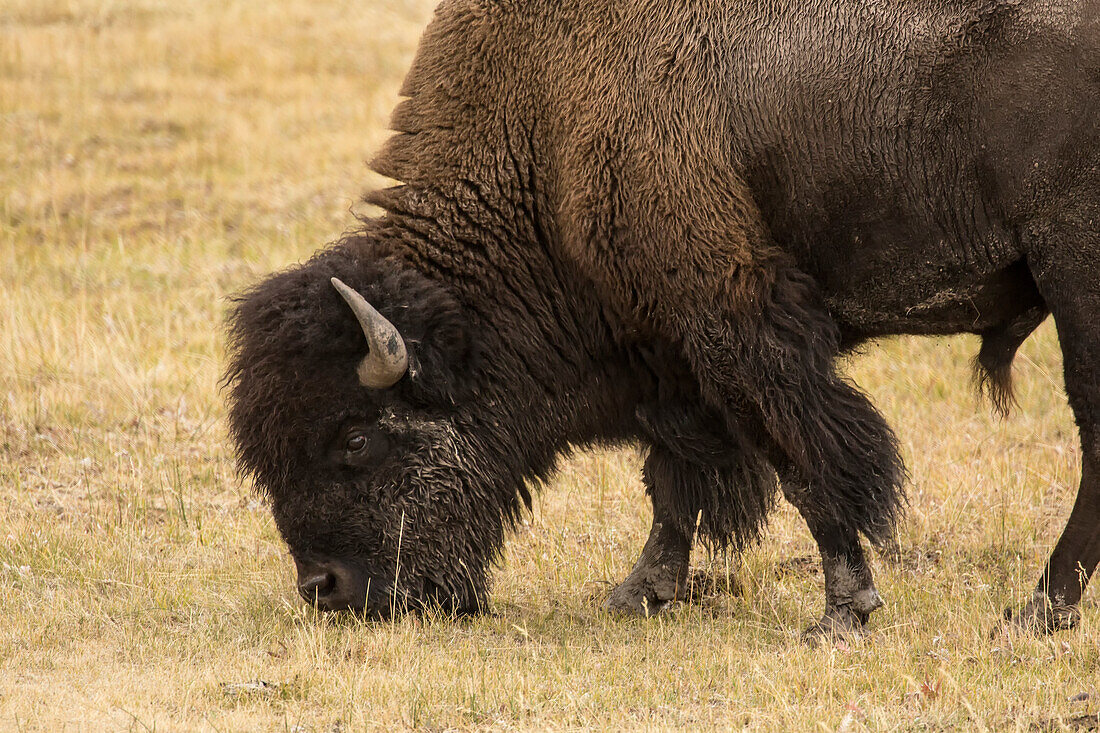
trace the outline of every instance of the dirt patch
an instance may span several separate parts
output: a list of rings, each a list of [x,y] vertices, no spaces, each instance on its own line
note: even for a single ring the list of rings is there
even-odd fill
[[[1055,718],[1034,723],[1030,726],[1029,730],[1039,732],[1072,731],[1089,731],[1100,730],[1100,714],[1083,714],[1062,718]]]
[[[689,572],[687,583],[687,600],[697,602],[705,598],[715,596],[741,596],[742,588],[734,573],[700,568],[692,568]]]
[[[799,577],[820,576],[822,573],[820,558],[813,555],[806,555],[789,558],[778,562],[774,567],[774,571],[777,577],[789,577],[794,576]]]

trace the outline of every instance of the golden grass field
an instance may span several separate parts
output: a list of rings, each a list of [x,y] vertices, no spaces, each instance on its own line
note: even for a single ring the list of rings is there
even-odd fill
[[[711,571],[735,573],[738,587],[648,621],[614,619],[599,610],[612,584],[626,576],[650,523],[635,451],[601,452],[568,459],[509,546],[497,577],[493,614],[467,622],[413,617],[383,626],[326,618],[304,608],[294,592],[292,564],[263,503],[235,475],[219,389],[227,296],[274,270],[301,260],[354,223],[358,194],[378,182],[363,163],[386,136],[387,117],[432,0],[0,0],[0,730],[218,730],[342,731],[399,728],[451,729],[1056,730],[1085,728],[1100,709],[1100,620],[1093,591],[1084,603],[1081,629],[1051,638],[989,638],[1004,606],[1024,601],[1069,512],[1079,476],[1079,448],[1062,392],[1056,333],[1048,323],[1025,345],[1017,362],[1020,408],[1008,422],[995,420],[971,389],[969,364],[975,339],[896,340],[873,346],[848,366],[897,428],[911,472],[911,510],[900,531],[901,560],[873,559],[886,604],[866,641],[811,651],[798,634],[822,610],[822,582],[811,538],[792,509],[781,505],[764,543],[741,559],[715,558]]]

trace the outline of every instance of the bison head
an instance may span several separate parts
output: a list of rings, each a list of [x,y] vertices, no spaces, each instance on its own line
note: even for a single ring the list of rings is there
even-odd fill
[[[467,315],[446,289],[397,261],[369,251],[369,245],[351,240],[321,254],[305,264],[269,278],[239,298],[230,317],[229,426],[241,468],[269,499],[275,521],[297,565],[299,593],[323,610],[357,610],[376,617],[429,605],[460,613],[480,609],[486,600],[488,567],[500,549],[506,527],[530,500],[522,479],[508,469],[498,422],[476,382],[482,342],[473,336]]]

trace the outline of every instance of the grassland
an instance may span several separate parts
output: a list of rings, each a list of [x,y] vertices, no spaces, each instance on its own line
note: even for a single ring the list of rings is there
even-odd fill
[[[875,559],[886,601],[867,642],[816,650],[802,647],[797,632],[820,611],[822,582],[807,531],[789,507],[778,510],[766,541],[740,560],[699,557],[700,564],[737,577],[737,592],[715,593],[649,622],[610,619],[598,610],[611,584],[624,577],[644,539],[649,515],[633,451],[586,454],[567,461],[509,547],[497,576],[494,615],[466,622],[410,618],[388,626],[333,620],[304,609],[292,591],[292,567],[265,508],[234,475],[218,388],[226,296],[268,272],[299,260],[352,224],[358,193],[376,182],[362,163],[385,137],[386,118],[432,0],[188,0],[0,0],[0,730],[262,730],[341,731],[381,728],[875,730],[1056,730],[1081,727],[1100,705],[1100,616],[1090,595],[1080,630],[1051,638],[988,638],[1003,607],[1024,599],[1070,508],[1078,478],[1079,453],[1073,422],[1062,395],[1057,336],[1048,324],[1026,344],[1017,365],[1021,409],[1006,423],[992,419],[969,385],[974,340],[896,340],[873,347],[847,367],[897,427],[912,475],[912,508],[900,532],[901,560]]]

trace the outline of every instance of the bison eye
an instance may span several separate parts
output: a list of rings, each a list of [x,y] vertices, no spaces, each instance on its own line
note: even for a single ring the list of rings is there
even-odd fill
[[[384,459],[389,449],[389,442],[383,434],[362,424],[346,428],[337,436],[330,448],[331,459],[336,463],[351,467],[363,468],[371,466]]]

